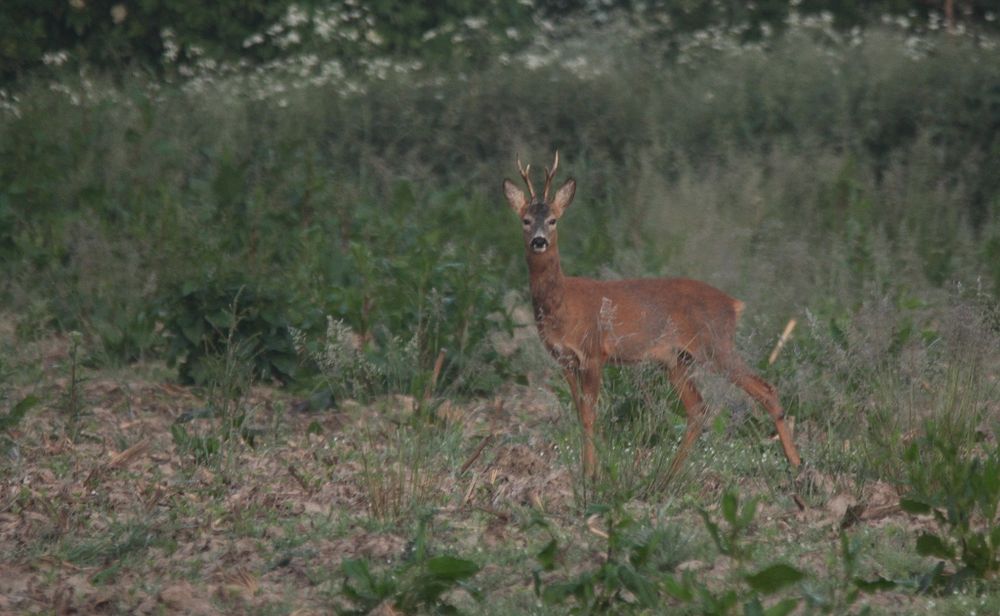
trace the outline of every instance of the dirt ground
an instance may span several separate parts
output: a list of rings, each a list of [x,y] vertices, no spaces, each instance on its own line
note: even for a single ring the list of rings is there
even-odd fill
[[[413,521],[393,522],[392,509],[417,496],[435,507],[436,538],[457,554],[475,554],[484,565],[481,573],[498,592],[530,595],[531,558],[539,543],[524,521],[532,511],[544,515],[563,536],[577,538],[581,566],[602,559],[600,522],[582,516],[575,496],[576,469],[545,434],[545,426],[572,419],[545,387],[509,387],[491,399],[463,402],[437,401],[438,427],[454,437],[433,443],[455,449],[434,452],[421,478],[405,473],[410,458],[392,452],[395,432],[417,405],[415,399],[395,395],[366,406],[348,401],[321,411],[302,410],[303,400],[276,388],[255,387],[239,402],[257,436],[254,448],[243,438],[223,443],[215,459],[198,462],[170,431],[179,422],[195,434],[219,423],[199,416],[207,403],[205,392],[151,379],[90,375],[76,385],[77,418],[66,415],[72,382],[53,366],[31,390],[42,402],[9,434],[0,485],[0,614],[328,613],[340,604],[340,563],[349,557],[389,564],[403,558],[410,546]],[[857,487],[849,476],[831,476],[807,467],[780,499],[768,498],[759,504],[758,524],[783,543],[823,546],[803,553],[799,566],[823,571],[840,529],[897,527],[913,531],[932,522],[901,513],[897,488],[878,481]],[[689,494],[717,503],[723,482],[708,460],[688,483]],[[677,568],[724,580],[729,573],[725,557],[684,561]],[[905,593],[883,593],[870,602],[888,612],[924,606]],[[700,529],[701,521],[690,508],[651,514],[662,522]],[[657,512],[657,503],[638,503],[636,507]],[[372,460],[386,466],[372,474]]]

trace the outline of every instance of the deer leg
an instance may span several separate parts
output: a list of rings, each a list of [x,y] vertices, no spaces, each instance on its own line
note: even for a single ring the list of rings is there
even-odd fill
[[[776,389],[770,384],[752,372],[747,368],[743,367],[730,373],[729,378],[762,405],[763,405],[773,420],[785,455],[789,463],[794,467],[798,467],[802,463],[785,420],[785,414],[780,404]]]
[[[686,365],[681,362],[667,368],[667,374],[668,378],[680,397],[685,409],[687,417],[687,429],[680,446],[671,463],[667,477],[672,478],[676,476],[690,452],[693,445],[700,435],[703,428],[705,413],[703,399],[691,380],[689,371]]]
[[[564,370],[564,376],[569,386],[572,401],[579,417],[582,404],[579,391],[580,383],[579,370],[574,367],[566,367]]]
[[[580,371],[580,403],[578,407],[579,416],[583,430],[582,457],[582,464],[585,475],[592,480],[596,478],[596,452],[594,440],[594,426],[596,414],[595,410],[600,389],[601,379],[601,365],[592,366],[583,367]]]

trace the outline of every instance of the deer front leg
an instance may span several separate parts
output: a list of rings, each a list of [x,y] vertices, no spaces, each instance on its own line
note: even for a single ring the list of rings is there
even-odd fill
[[[594,439],[594,426],[596,414],[596,408],[601,382],[601,365],[591,365],[581,367],[578,373],[579,377],[579,389],[577,409],[583,432],[581,458],[585,476],[592,480],[596,479],[597,469],[597,460]]]
[[[579,370],[575,367],[565,367],[563,371],[564,376],[569,386],[572,401],[579,417],[581,407],[583,406],[580,398],[580,381]]]

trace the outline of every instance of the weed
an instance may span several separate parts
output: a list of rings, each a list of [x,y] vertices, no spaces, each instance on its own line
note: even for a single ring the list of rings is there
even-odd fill
[[[218,283],[211,281],[202,287],[183,287],[169,310],[165,325],[171,336],[168,358],[171,363],[179,363],[179,373],[183,382],[205,384],[216,378],[210,359],[239,348],[243,360],[252,363],[255,378],[265,380],[288,380],[295,371],[295,356],[288,329],[288,323],[282,296],[262,289],[252,289],[241,283]]]
[[[588,524],[593,532],[606,538],[606,547],[599,566],[569,575],[565,581],[556,581],[548,574],[556,570],[561,561],[559,543],[554,536],[535,556],[540,567],[533,572],[535,594],[547,605],[560,606],[572,601],[572,613],[620,613],[654,608],[661,605],[661,568],[669,565],[671,549],[677,542],[677,535],[664,529],[650,530],[641,526],[621,507],[594,505],[587,510]],[[597,527],[602,522],[606,528]]]
[[[352,605],[352,609],[343,609],[339,613],[352,614],[368,614],[380,607],[388,606],[392,610],[405,614],[428,613],[458,613],[457,608],[449,602],[447,596],[451,591],[461,589],[478,601],[481,597],[479,591],[467,582],[479,572],[480,567],[472,561],[446,554],[432,556],[428,544],[426,527],[428,521],[426,517],[421,519],[409,556],[393,568],[381,574],[372,573],[371,565],[365,560],[347,559],[340,565],[344,577],[341,593]]]
[[[360,454],[362,465],[360,480],[367,499],[369,515],[375,520],[382,522],[397,523],[407,515],[426,509],[432,502],[435,496],[436,476],[439,471],[432,456],[440,442],[432,427],[412,425],[390,426],[377,432],[368,427],[365,431],[366,440],[361,446]]]
[[[228,326],[225,332],[220,332],[222,348],[213,347],[214,352],[198,356],[198,372],[205,381],[207,407],[182,414],[171,426],[171,434],[177,449],[192,456],[196,464],[215,462],[225,464],[227,460],[221,454],[232,454],[232,447],[242,443],[254,448],[260,430],[252,426],[253,408],[247,398],[255,378],[259,375],[256,354],[261,352],[253,340],[245,337],[240,326],[243,315],[234,301],[226,313],[215,317]],[[210,426],[202,430],[189,430],[184,425],[196,419],[212,420]]]
[[[76,440],[80,432],[79,420],[85,409],[84,393],[82,386],[85,380],[80,373],[81,369],[81,346],[83,338],[82,333],[72,330],[68,335],[70,343],[68,355],[68,372],[66,389],[62,397],[62,409],[67,421],[67,430],[72,440]]]
[[[931,514],[944,533],[922,532],[916,540],[916,549],[919,554],[941,560],[921,581],[921,588],[944,592],[950,592],[963,587],[973,580],[991,579],[1000,568],[1000,523],[996,520],[1000,504],[1000,444],[985,445],[979,453],[967,451],[963,442],[955,439],[937,424],[928,421],[924,434],[906,449],[905,458],[912,493],[899,502],[905,511],[915,514]],[[953,567],[947,571],[945,562]]]
[[[16,442],[9,433],[17,428],[24,418],[29,410],[38,405],[40,401],[35,395],[29,395],[22,398],[17,402],[10,406],[9,410],[0,416],[0,454],[6,455],[10,455],[16,459],[19,455]]]

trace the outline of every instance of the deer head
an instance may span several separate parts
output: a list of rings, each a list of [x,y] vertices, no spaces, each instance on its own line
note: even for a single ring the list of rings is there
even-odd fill
[[[551,247],[556,246],[557,238],[556,225],[558,220],[569,206],[575,194],[575,179],[567,179],[550,200],[549,194],[559,161],[559,155],[556,151],[552,168],[545,168],[546,174],[543,193],[540,199],[536,194],[530,178],[530,165],[522,166],[521,161],[517,159],[517,166],[528,190],[528,196],[509,179],[505,179],[503,183],[504,194],[510,206],[521,219],[526,248],[530,254],[543,254]]]

